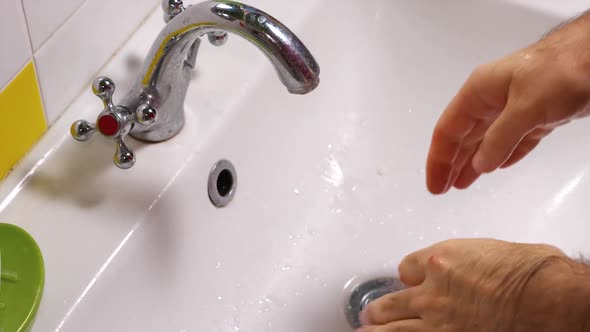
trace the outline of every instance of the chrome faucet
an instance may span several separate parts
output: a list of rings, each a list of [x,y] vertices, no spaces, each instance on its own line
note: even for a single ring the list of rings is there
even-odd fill
[[[135,162],[135,154],[124,143],[125,136],[129,134],[138,139],[150,142],[161,142],[174,137],[184,126],[184,102],[190,80],[190,74],[195,65],[201,38],[206,34],[213,45],[220,46],[226,43],[229,31],[239,35],[251,42],[261,50],[273,64],[281,81],[291,94],[306,94],[312,91],[318,86],[320,69],[314,58],[297,36],[276,19],[260,10],[234,1],[208,1],[186,8],[181,0],[163,0],[164,20],[168,23],[154,42],[142,67],[138,78],[119,105],[113,104],[112,97],[115,87],[113,81],[105,77],[96,78],[91,89],[103,102],[104,108],[97,118],[96,125],[83,120],[75,121],[71,127],[71,134],[77,141],[88,141],[96,131],[116,142],[115,164],[120,168],[125,169],[131,168]]]

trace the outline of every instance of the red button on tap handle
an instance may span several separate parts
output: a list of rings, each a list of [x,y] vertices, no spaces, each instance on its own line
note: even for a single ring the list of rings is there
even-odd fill
[[[123,139],[131,130],[135,124],[146,126],[151,126],[157,121],[157,112],[155,108],[148,104],[142,104],[133,112],[126,108],[115,106],[112,100],[112,97],[115,90],[115,85],[113,81],[106,77],[99,77],[92,83],[92,90],[103,102],[104,109],[98,116],[96,125],[90,123],[84,120],[79,120],[73,123],[70,130],[73,137],[78,141],[84,142],[89,140],[96,131],[100,132],[104,136],[114,140],[116,144],[116,153],[114,157],[114,162],[119,168],[126,169],[131,168],[135,162],[135,157],[133,151],[126,146]]]
[[[106,114],[99,117],[97,123],[98,129],[104,136],[111,137],[116,135],[120,131],[119,123],[115,115],[111,114]]]

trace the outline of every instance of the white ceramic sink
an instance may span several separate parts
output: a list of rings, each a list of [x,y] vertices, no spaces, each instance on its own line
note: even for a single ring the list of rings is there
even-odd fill
[[[424,165],[432,128],[439,114],[474,66],[532,42],[571,13],[584,8],[574,1],[556,9],[534,7],[535,1],[441,1],[347,0],[336,3],[316,0],[292,2],[254,0],[250,3],[271,13],[292,28],[314,54],[322,69],[320,88],[306,96],[290,96],[277,79],[272,67],[257,49],[235,36],[222,49],[204,44],[199,55],[198,70],[187,97],[187,123],[180,135],[165,143],[149,144],[128,140],[138,156],[135,168],[123,172],[112,165],[113,143],[97,136],[88,144],[75,143],[67,134],[70,123],[79,118],[94,119],[101,102],[87,89],[0,188],[0,220],[21,225],[38,240],[46,261],[46,289],[34,331],[224,331],[338,332],[350,330],[342,313],[347,281],[397,275],[396,267],[405,254],[441,240],[459,237],[491,237],[515,241],[552,243],[572,255],[590,251],[590,242],[581,230],[590,212],[587,198],[590,194],[590,156],[574,152],[584,151],[590,138],[589,121],[581,121],[555,133],[534,154],[514,168],[485,177],[467,191],[435,197],[426,192]],[[161,13],[155,13],[101,73],[118,83],[117,102],[162,26]],[[213,208],[207,196],[207,177],[213,164],[224,157],[234,162],[240,182],[233,202],[224,209]]]

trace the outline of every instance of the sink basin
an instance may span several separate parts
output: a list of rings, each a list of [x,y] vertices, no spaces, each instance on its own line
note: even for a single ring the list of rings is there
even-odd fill
[[[112,166],[113,143],[98,137],[86,144],[75,143],[68,135],[69,123],[79,118],[92,118],[98,114],[100,103],[87,88],[32,152],[0,187],[0,221],[20,225],[35,237],[45,257],[46,289],[33,331],[224,331],[338,332],[350,330],[341,308],[349,295],[348,283],[397,274],[397,265],[406,254],[439,241],[459,237],[490,237],[513,241],[552,243],[572,255],[590,251],[586,236],[580,232],[590,211],[587,198],[590,194],[590,157],[563,148],[590,139],[585,120],[571,125],[548,138],[535,153],[512,169],[486,176],[467,191],[454,191],[440,198],[429,195],[425,187],[424,165],[432,129],[440,113],[474,67],[532,42],[565,18],[564,13],[534,6],[535,1],[431,1],[349,0],[335,4],[314,0],[301,0],[294,6],[269,0],[252,0],[251,4],[268,11],[288,25],[306,44],[322,67],[322,84],[308,96],[290,96],[277,79],[272,67],[257,49],[235,36],[221,49],[203,44],[186,102],[187,124],[178,136],[164,143],[149,144],[128,140],[138,159],[135,168],[124,172]],[[160,11],[154,14],[100,74],[112,77],[117,84],[116,102],[129,85],[153,39],[163,26]],[[207,184],[210,168],[221,158],[234,163],[240,183],[232,202],[225,208],[215,208],[208,199]]]

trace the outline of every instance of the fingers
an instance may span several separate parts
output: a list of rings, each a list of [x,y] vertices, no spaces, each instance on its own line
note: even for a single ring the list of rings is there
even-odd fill
[[[473,168],[472,157],[471,157],[462,170],[460,175],[454,183],[454,187],[458,189],[465,189],[472,185],[482,174],[478,172]]]
[[[543,138],[549,135],[554,130],[539,128],[534,130],[523,138],[506,162],[505,162],[499,167],[503,169],[507,168],[517,163],[530,153],[540,142]],[[475,170],[471,161],[473,157],[473,155],[468,158],[469,161],[464,166],[456,180],[451,182],[454,187],[461,190],[470,187],[481,175],[481,173]]]
[[[424,321],[419,319],[413,319],[411,320],[404,320],[400,321],[392,322],[386,325],[378,326],[364,326],[356,330],[356,332],[428,332],[432,330],[432,329],[428,327]]]
[[[477,172],[484,173],[488,173],[494,171],[508,160],[525,136],[534,130],[543,121],[541,112],[531,112],[530,107],[520,105],[515,101],[510,101],[499,117],[492,124],[486,133],[481,143],[477,152],[473,158],[473,167]]]
[[[511,72],[508,67],[500,63],[482,66],[472,74],[441,116],[434,130],[427,162],[427,188],[434,194],[440,194],[450,189],[453,169],[457,169],[456,159],[466,143],[474,144],[465,140],[481,120],[488,125],[499,113],[503,109],[506,102],[508,89],[511,77]]]
[[[426,271],[428,259],[431,255],[432,247],[429,247],[424,249],[417,251],[405,257],[400,264],[398,268],[401,281],[406,285],[412,287],[420,285],[425,281],[426,277]]]
[[[461,140],[444,131],[445,129],[436,128],[433,134],[432,141],[428,157],[426,170],[427,172],[427,186],[430,192],[437,194],[443,193],[447,190],[453,168],[453,164],[461,146]]]
[[[452,172],[450,181],[446,190],[448,191],[450,188],[454,186],[458,179],[462,174],[465,169],[471,164],[472,158],[477,150],[478,145],[473,145],[469,147],[462,151],[458,157]]]
[[[510,157],[500,168],[507,168],[515,164],[521,160],[531,152],[539,144],[541,140],[552,132],[552,130],[546,129],[536,129],[525,137],[517,147],[514,151]]]
[[[527,141],[523,140],[517,147],[507,161],[503,163],[503,164],[499,167],[503,169],[512,166],[517,163],[530,153],[541,141],[535,140],[529,140]]]
[[[361,322],[365,325],[382,325],[394,321],[419,318],[420,317],[419,313],[411,309],[410,302],[415,297],[417,292],[415,288],[410,288],[403,290],[386,295],[370,303],[367,307],[361,314]]]

